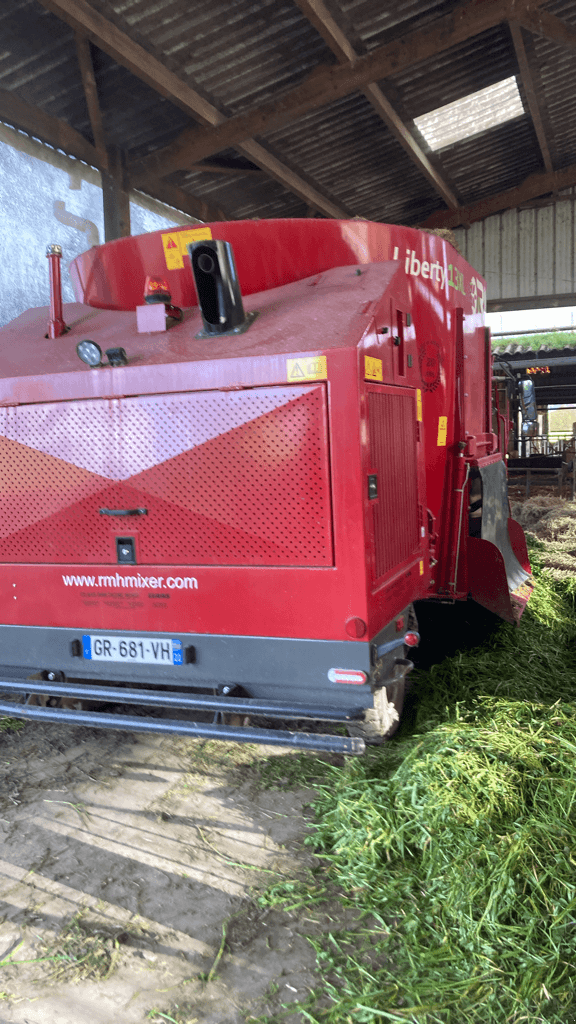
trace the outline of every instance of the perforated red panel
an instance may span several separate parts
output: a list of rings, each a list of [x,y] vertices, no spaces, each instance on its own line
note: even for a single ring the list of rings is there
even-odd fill
[[[115,536],[136,536],[139,564],[213,564],[332,565],[332,551],[325,385],[307,387],[263,388],[232,392],[208,392],[18,407],[0,411],[0,561],[94,564],[116,562]],[[116,509],[147,508],[146,516],[112,519],[99,513],[102,507]]]
[[[378,501],[373,503],[375,559],[374,580],[379,579],[411,557],[418,548],[418,498],[416,452],[416,411],[413,391],[398,388],[374,387],[368,390],[368,403],[371,461],[378,478]]]

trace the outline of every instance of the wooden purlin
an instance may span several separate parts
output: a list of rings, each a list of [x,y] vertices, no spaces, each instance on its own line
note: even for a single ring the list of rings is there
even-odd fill
[[[204,125],[217,126],[226,121],[224,116],[195,90],[167,68],[162,62],[133,40],[129,35],[103,16],[85,0],[38,0],[44,7],[71,26],[77,32],[81,32],[103,51],[189,115]],[[269,175],[277,180],[286,188],[329,217],[347,217],[351,212],[334,202],[250,137],[244,135],[244,145],[235,147]],[[172,170],[185,169],[198,161],[188,161],[180,168],[172,167],[159,176],[151,165],[128,168],[132,187],[145,189],[145,182],[169,174]]]
[[[236,147],[249,137],[264,135],[288,124],[312,110],[320,108],[387,76],[393,75],[459,44],[515,16],[528,0],[493,0],[489,3],[478,4],[477,0],[470,0],[425,28],[413,31],[352,61],[333,66],[319,67],[300,85],[279,97],[246,112],[232,117],[210,128],[184,130],[171,145],[148,156],[132,169],[135,173],[151,171],[158,176],[163,176],[230,147]],[[41,0],[47,3],[62,3],[70,0]]]
[[[369,82],[362,90],[369,102],[419,170],[433,186],[451,209],[458,209],[459,202],[452,189],[431,162],[378,84]],[[349,40],[329,12],[322,0],[294,0],[305,16],[321,35],[341,62],[354,61],[358,59],[358,55]]]
[[[262,177],[264,172],[259,168],[255,167],[245,167],[239,164],[228,163],[206,162],[191,166],[187,168],[187,172],[199,172],[209,174],[235,176],[252,176],[256,175]]]
[[[576,163],[568,167],[551,173],[535,173],[530,175],[520,185],[489,197],[455,211],[438,211],[426,219],[419,227],[426,228],[452,228],[472,223],[504,210],[516,207],[529,200],[576,185]]]
[[[532,5],[518,12],[513,16],[524,28],[536,34],[572,49],[576,49],[576,30],[558,18],[547,11],[536,8]]]
[[[103,123],[89,41],[81,32],[75,32],[75,39],[77,56],[95,147],[99,155],[100,167],[108,169],[108,156],[106,148],[106,140]]]
[[[509,25],[513,43],[520,71],[520,75],[541,152],[545,170],[551,174],[554,168],[547,137],[545,132],[540,104],[536,86],[526,51],[521,25],[515,21],[510,21]]]
[[[49,145],[101,171],[107,170],[101,162],[101,153],[82,135],[62,120],[28,103],[11,91],[0,89],[0,119],[13,126],[22,130]],[[140,185],[140,190],[158,200],[183,212],[196,219],[213,220],[232,219],[220,209],[167,182],[155,179],[149,174]],[[129,181],[130,190],[135,186]]]
[[[219,221],[232,220],[233,218],[220,208],[208,203],[202,199],[169,182],[149,176],[140,183],[137,190],[142,192],[183,212],[195,219],[202,221]]]
[[[100,160],[98,151],[85,137],[62,120],[30,104],[11,91],[0,89],[0,119],[34,136],[44,142],[96,168],[100,169]]]

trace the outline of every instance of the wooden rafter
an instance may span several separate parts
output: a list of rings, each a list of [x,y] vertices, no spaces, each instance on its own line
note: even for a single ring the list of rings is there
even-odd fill
[[[300,85],[279,97],[210,128],[185,130],[169,147],[151,154],[140,163],[140,169],[162,176],[187,166],[228,147],[239,147],[246,138],[271,132],[295,120],[311,110],[319,108],[383,78],[393,75],[473,37],[515,16],[527,0],[493,0],[480,4],[475,0],[470,0],[423,29],[413,31],[352,61],[333,66],[319,67]],[[70,0],[41,0],[48,6],[70,2]]]
[[[291,192],[297,195],[309,205],[333,218],[348,218],[351,212],[344,207],[336,204],[329,199],[270,153],[254,139],[246,139],[242,146],[236,147],[252,161]]]
[[[223,210],[197,197],[190,194],[181,188],[164,180],[155,179],[151,176],[139,185],[138,190],[185,213],[194,218],[204,221],[222,221],[231,219]]]
[[[100,163],[100,153],[87,139],[65,122],[26,102],[11,91],[0,89],[0,119],[11,125],[24,131],[46,143],[85,163],[102,171],[106,170]],[[139,187],[142,191],[156,199],[178,209],[194,218],[204,220],[214,220],[229,219],[223,211],[177,187],[149,176]]]
[[[98,93],[89,41],[81,32],[75,32],[75,38],[77,55],[82,81],[95,147],[99,154],[100,164],[103,168],[108,166],[108,157],[106,149],[106,142]]]
[[[576,30],[548,12],[530,7],[515,13],[514,17],[525,29],[568,47],[576,50]]]
[[[512,19],[509,23],[511,35],[520,71],[520,75],[542,156],[545,169],[550,174],[553,170],[553,163],[543,121],[541,108],[536,84],[533,77],[524,42],[521,25]]]
[[[239,164],[227,164],[212,162],[204,162],[186,168],[187,172],[199,172],[211,174],[235,176],[244,175],[256,175],[262,177],[263,171],[257,167],[244,167]]]
[[[127,69],[177,106],[204,124],[215,124],[215,119],[221,119],[220,113],[196,91],[170,71],[158,60],[102,15],[85,0],[38,0],[42,5],[72,27],[74,31],[81,32],[119,64]]]
[[[456,209],[459,204],[454,192],[433,165],[380,87],[375,83],[369,83],[361,89],[368,100],[413,162],[444,200],[449,208]],[[349,40],[329,12],[322,0],[294,0],[305,16],[321,35],[330,48],[342,63],[357,61],[358,55]]]
[[[116,61],[203,125],[217,126],[226,120],[219,111],[151,54],[84,0],[38,0],[41,4],[68,24],[77,32],[81,32]],[[332,217],[346,217],[350,212],[335,203],[272,155],[261,145],[250,138],[248,133],[244,138],[244,145],[235,147],[269,175],[320,211]],[[139,165],[138,180],[130,173],[131,184],[138,189],[144,181],[159,177],[153,167]],[[185,161],[184,168],[199,161]]]
[[[526,178],[520,185],[479,201],[466,207],[461,207],[455,211],[440,211],[431,215],[421,226],[425,228],[453,228],[463,224],[467,225],[501,211],[519,206],[523,203],[558,190],[562,190],[576,185],[576,163],[568,167],[551,173],[535,173]]]
[[[86,138],[63,121],[28,103],[11,91],[0,89],[0,119],[15,127],[23,130],[44,142],[94,167],[100,168],[98,151],[90,144]]]

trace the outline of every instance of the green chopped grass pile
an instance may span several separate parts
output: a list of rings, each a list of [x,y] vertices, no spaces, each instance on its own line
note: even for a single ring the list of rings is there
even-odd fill
[[[23,728],[25,723],[21,721],[7,717],[0,717],[0,732],[18,731]]]
[[[409,1021],[415,1024],[573,1024],[576,1020],[576,659],[575,579],[557,581],[538,567],[538,545],[531,552],[538,584],[518,630],[503,623],[484,646],[459,653],[413,679],[418,698],[414,720],[396,739],[339,769],[327,765],[329,777],[317,787],[315,832],[307,840],[321,859],[316,894],[329,877],[347,906],[366,912],[366,928],[351,944],[349,934],[334,934],[316,945],[323,984],[301,1011],[303,1019],[324,1024],[370,1024],[381,1021]]]

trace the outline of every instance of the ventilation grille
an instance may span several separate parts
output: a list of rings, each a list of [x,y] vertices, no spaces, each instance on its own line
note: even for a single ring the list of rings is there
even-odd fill
[[[26,406],[0,410],[0,562],[98,564],[116,563],[116,535],[136,536],[138,564],[332,565],[331,510],[329,490],[327,428],[324,384],[305,387],[265,388],[233,392],[209,392]],[[100,514],[100,508],[128,509],[147,508],[147,516],[114,518]]]
[[[413,393],[371,388],[368,392],[368,405],[371,457],[372,466],[378,475],[378,502],[373,505],[375,558],[374,575],[375,582],[412,557],[418,549],[418,509],[416,427],[415,405]]]

